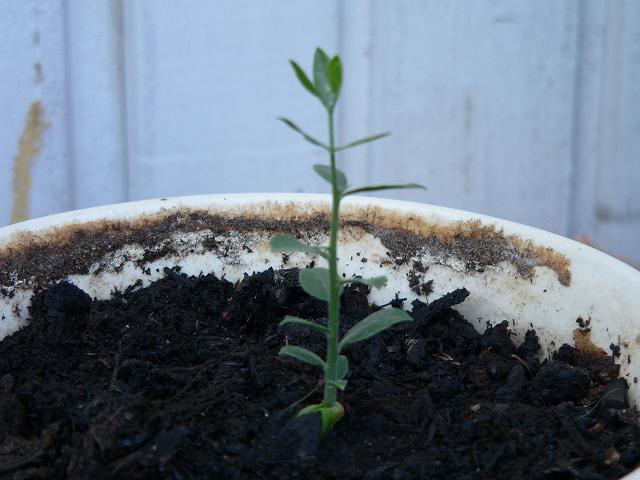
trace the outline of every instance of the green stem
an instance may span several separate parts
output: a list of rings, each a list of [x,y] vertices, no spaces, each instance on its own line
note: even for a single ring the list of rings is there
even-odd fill
[[[337,267],[337,240],[339,216],[340,192],[337,188],[334,129],[333,109],[328,111],[330,159],[332,182],[332,210],[330,230],[329,255],[328,261],[329,265],[330,287],[330,292],[327,347],[324,396],[323,403],[328,406],[333,406],[336,401],[337,391],[332,382],[336,380],[336,368],[338,352],[340,303],[339,294],[340,285]]]

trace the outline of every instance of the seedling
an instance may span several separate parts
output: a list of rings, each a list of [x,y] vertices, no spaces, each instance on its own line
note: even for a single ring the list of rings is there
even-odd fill
[[[286,235],[275,235],[269,243],[273,251],[296,251],[319,254],[327,260],[328,268],[320,267],[304,269],[299,272],[299,284],[311,296],[328,302],[328,322],[326,326],[293,316],[286,316],[279,325],[297,324],[323,333],[327,339],[326,356],[324,360],[310,350],[296,346],[283,346],[280,353],[324,369],[324,397],[322,403],[306,406],[299,414],[320,412],[322,420],[322,433],[326,433],[344,414],[344,409],[337,399],[337,390],[343,390],[347,387],[348,358],[341,354],[346,346],[366,339],[400,322],[410,321],[411,317],[401,308],[387,308],[376,311],[352,327],[344,336],[340,339],[340,298],[345,285],[352,283],[364,284],[374,288],[383,288],[387,281],[385,276],[366,278],[359,277],[344,279],[340,277],[337,266],[340,201],[346,197],[357,193],[402,188],[425,188],[418,184],[385,184],[354,188],[349,185],[345,174],[336,167],[336,153],[351,148],[386,137],[389,132],[373,135],[337,147],[335,143],[334,112],[342,84],[342,65],[338,55],[330,59],[322,49],[317,48],[314,56],[312,81],[295,61],[290,62],[297,77],[304,88],[321,102],[328,115],[328,143],[323,143],[304,131],[292,121],[286,118],[279,119],[310,143],[325,150],[329,157],[329,165],[314,165],[314,171],[331,185],[332,197],[329,245],[309,245]]]

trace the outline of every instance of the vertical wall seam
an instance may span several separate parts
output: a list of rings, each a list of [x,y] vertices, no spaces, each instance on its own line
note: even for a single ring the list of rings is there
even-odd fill
[[[370,33],[370,21],[371,3],[367,0],[355,0],[348,2],[338,2],[339,17],[338,28],[338,50],[345,62],[345,77],[348,78],[343,89],[343,98],[340,103],[338,127],[339,131],[339,140],[344,143],[354,140],[359,137],[371,134],[370,109],[371,62],[370,51],[371,40]],[[371,161],[369,143],[358,148],[344,152],[345,166],[348,174],[352,176],[358,183],[362,182],[366,183],[370,176],[369,172]]]
[[[373,63],[377,57],[377,49],[375,41],[375,27],[377,2],[375,0],[370,2],[367,14],[368,16],[368,51],[369,59],[367,63],[367,70],[366,74],[367,80],[366,91],[366,117],[365,122],[368,132],[372,132],[373,120],[373,110],[371,106],[374,99],[374,84],[374,67]],[[371,184],[373,180],[373,162],[371,145],[367,143],[366,147],[365,178],[367,184]]]
[[[621,51],[624,47],[621,40],[624,27],[623,3],[613,2],[606,2],[604,14],[604,25],[601,82],[601,89],[598,101],[598,134],[596,174],[597,181],[594,187],[594,199],[595,233],[599,242],[607,245],[612,243],[612,239],[601,236],[609,230],[599,228],[603,218],[613,213],[609,209],[610,204],[607,200],[612,193],[611,178],[608,168],[617,161],[618,146],[617,141],[614,137],[619,120],[618,116],[620,95]]]
[[[574,237],[580,228],[578,217],[580,190],[582,181],[581,168],[580,150],[581,134],[581,121],[583,109],[583,87],[585,40],[585,4],[579,0],[576,9],[576,42],[574,60],[574,83],[572,103],[572,119],[570,149],[570,159],[568,213],[566,231],[569,236]]]
[[[120,118],[119,127],[123,144],[122,153],[123,157],[121,162],[122,168],[121,180],[124,197],[119,200],[128,202],[131,198],[130,166],[129,131],[129,117],[127,80],[127,45],[125,9],[122,0],[115,0],[113,5],[113,20],[116,31],[116,43],[117,67],[119,95],[119,110]]]
[[[70,49],[73,48],[70,38],[70,33],[73,26],[70,17],[70,10],[68,0],[62,0],[63,22],[64,50],[61,54],[64,55],[64,88],[66,115],[65,143],[68,189],[68,210],[73,210],[77,207],[76,160],[76,154],[74,146],[75,124],[73,116],[73,81],[71,60]]]
[[[345,3],[344,3],[339,0],[337,2],[337,25],[336,30],[337,42],[336,40],[337,48],[337,52],[342,58],[344,64],[344,54],[346,46],[345,35],[345,29],[348,22]],[[346,124],[344,120],[344,113],[340,111],[338,118],[337,141],[339,145],[346,142],[345,134]],[[328,52],[329,55],[333,55],[333,52]]]

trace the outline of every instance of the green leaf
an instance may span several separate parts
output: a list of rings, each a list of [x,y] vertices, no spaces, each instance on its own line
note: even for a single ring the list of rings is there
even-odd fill
[[[308,269],[300,270],[299,275],[300,286],[310,295],[321,300],[329,301],[330,297],[330,277],[328,268],[317,267]]]
[[[333,150],[338,151],[345,150],[351,148],[386,137],[391,135],[391,132],[384,132],[374,135],[365,137],[356,141],[347,144],[342,146],[337,147]]]
[[[330,184],[332,183],[331,167],[327,165],[317,164],[312,167],[318,174]],[[343,172],[336,168],[336,185],[337,189],[341,192],[346,189],[348,184],[346,176]]]
[[[318,94],[313,84],[301,67],[294,61],[290,59],[290,64],[291,64],[300,83],[312,94],[317,97]]]
[[[284,355],[290,356],[299,360],[306,363],[323,368],[325,368],[325,363],[319,356],[307,349],[301,347],[293,346],[285,346],[280,349],[279,354]]]
[[[290,236],[281,234],[276,234],[270,241],[270,246],[271,250],[276,252],[289,251],[296,251],[308,253],[317,253],[317,247],[315,246],[308,245]]]
[[[309,245],[287,235],[277,234],[270,239],[270,247],[272,251],[278,252],[297,251],[307,253],[313,253],[318,254],[326,258],[328,255],[328,251],[327,247],[316,245]]]
[[[317,47],[314,57],[313,71],[314,85],[318,96],[327,109],[332,109],[335,104],[335,96],[331,88],[328,76],[329,56],[321,49]]]
[[[387,276],[377,276],[375,277],[364,278],[362,277],[354,277],[350,279],[342,281],[345,283],[358,283],[367,285],[371,287],[379,289],[384,287],[387,282]]]
[[[289,118],[282,117],[277,118],[284,123],[292,129],[301,135],[310,143],[317,146],[322,148],[328,151],[330,150],[328,146],[313,137],[305,132],[292,121]]]
[[[281,326],[288,324],[296,324],[301,325],[306,327],[320,332],[324,334],[328,334],[328,330],[325,326],[306,320],[299,318],[299,317],[287,315],[279,324]]]
[[[378,310],[355,325],[348,331],[340,342],[339,349],[341,349],[346,345],[358,342],[368,338],[376,334],[385,330],[398,323],[412,320],[411,316],[406,312],[399,308],[388,308],[386,309]]]
[[[410,183],[408,184],[389,184],[370,186],[365,186],[350,190],[344,193],[343,196],[353,195],[353,194],[365,192],[385,190],[392,189],[426,189],[423,185],[414,183]]]
[[[336,369],[336,377],[339,379],[343,379],[347,373],[348,371],[349,365],[347,357],[343,355],[339,355],[337,358]]]
[[[334,386],[338,389],[342,391],[344,391],[346,387],[348,382],[345,380],[333,380],[329,381],[329,384]]]
[[[340,90],[342,82],[342,65],[339,56],[335,55],[328,65],[328,78],[331,90],[337,98],[339,96]]]
[[[344,408],[339,402],[335,402],[333,406],[328,406],[323,403],[310,405],[302,409],[297,415],[302,415],[316,413],[320,413],[322,424],[321,432],[323,436],[344,416]]]

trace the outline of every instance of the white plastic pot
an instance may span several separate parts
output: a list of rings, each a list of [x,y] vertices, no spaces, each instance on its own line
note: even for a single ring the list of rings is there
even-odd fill
[[[640,271],[581,243],[527,226],[472,213],[429,205],[381,199],[360,197],[345,201],[341,217],[344,224],[340,239],[340,267],[347,276],[386,274],[390,280],[386,287],[371,294],[373,302],[386,303],[398,293],[410,302],[419,296],[410,288],[409,276],[419,282],[433,280],[434,291],[427,299],[464,286],[472,293],[457,309],[481,331],[487,323],[507,320],[520,340],[533,325],[539,336],[545,356],[565,342],[610,352],[609,345],[620,345],[620,372],[630,385],[629,396],[632,405],[640,405]],[[34,288],[66,279],[98,298],[107,298],[115,288],[122,290],[140,281],[145,285],[163,276],[162,267],[180,265],[185,273],[215,272],[233,281],[250,272],[283,267],[304,267],[313,259],[308,253],[274,254],[268,248],[268,239],[276,232],[297,233],[303,240],[325,242],[329,197],[324,195],[292,194],[242,194],[183,197],[118,204],[49,216],[0,228],[0,339],[29,322],[27,308]],[[640,468],[625,478],[640,479]],[[589,326],[580,330],[577,318]]]

